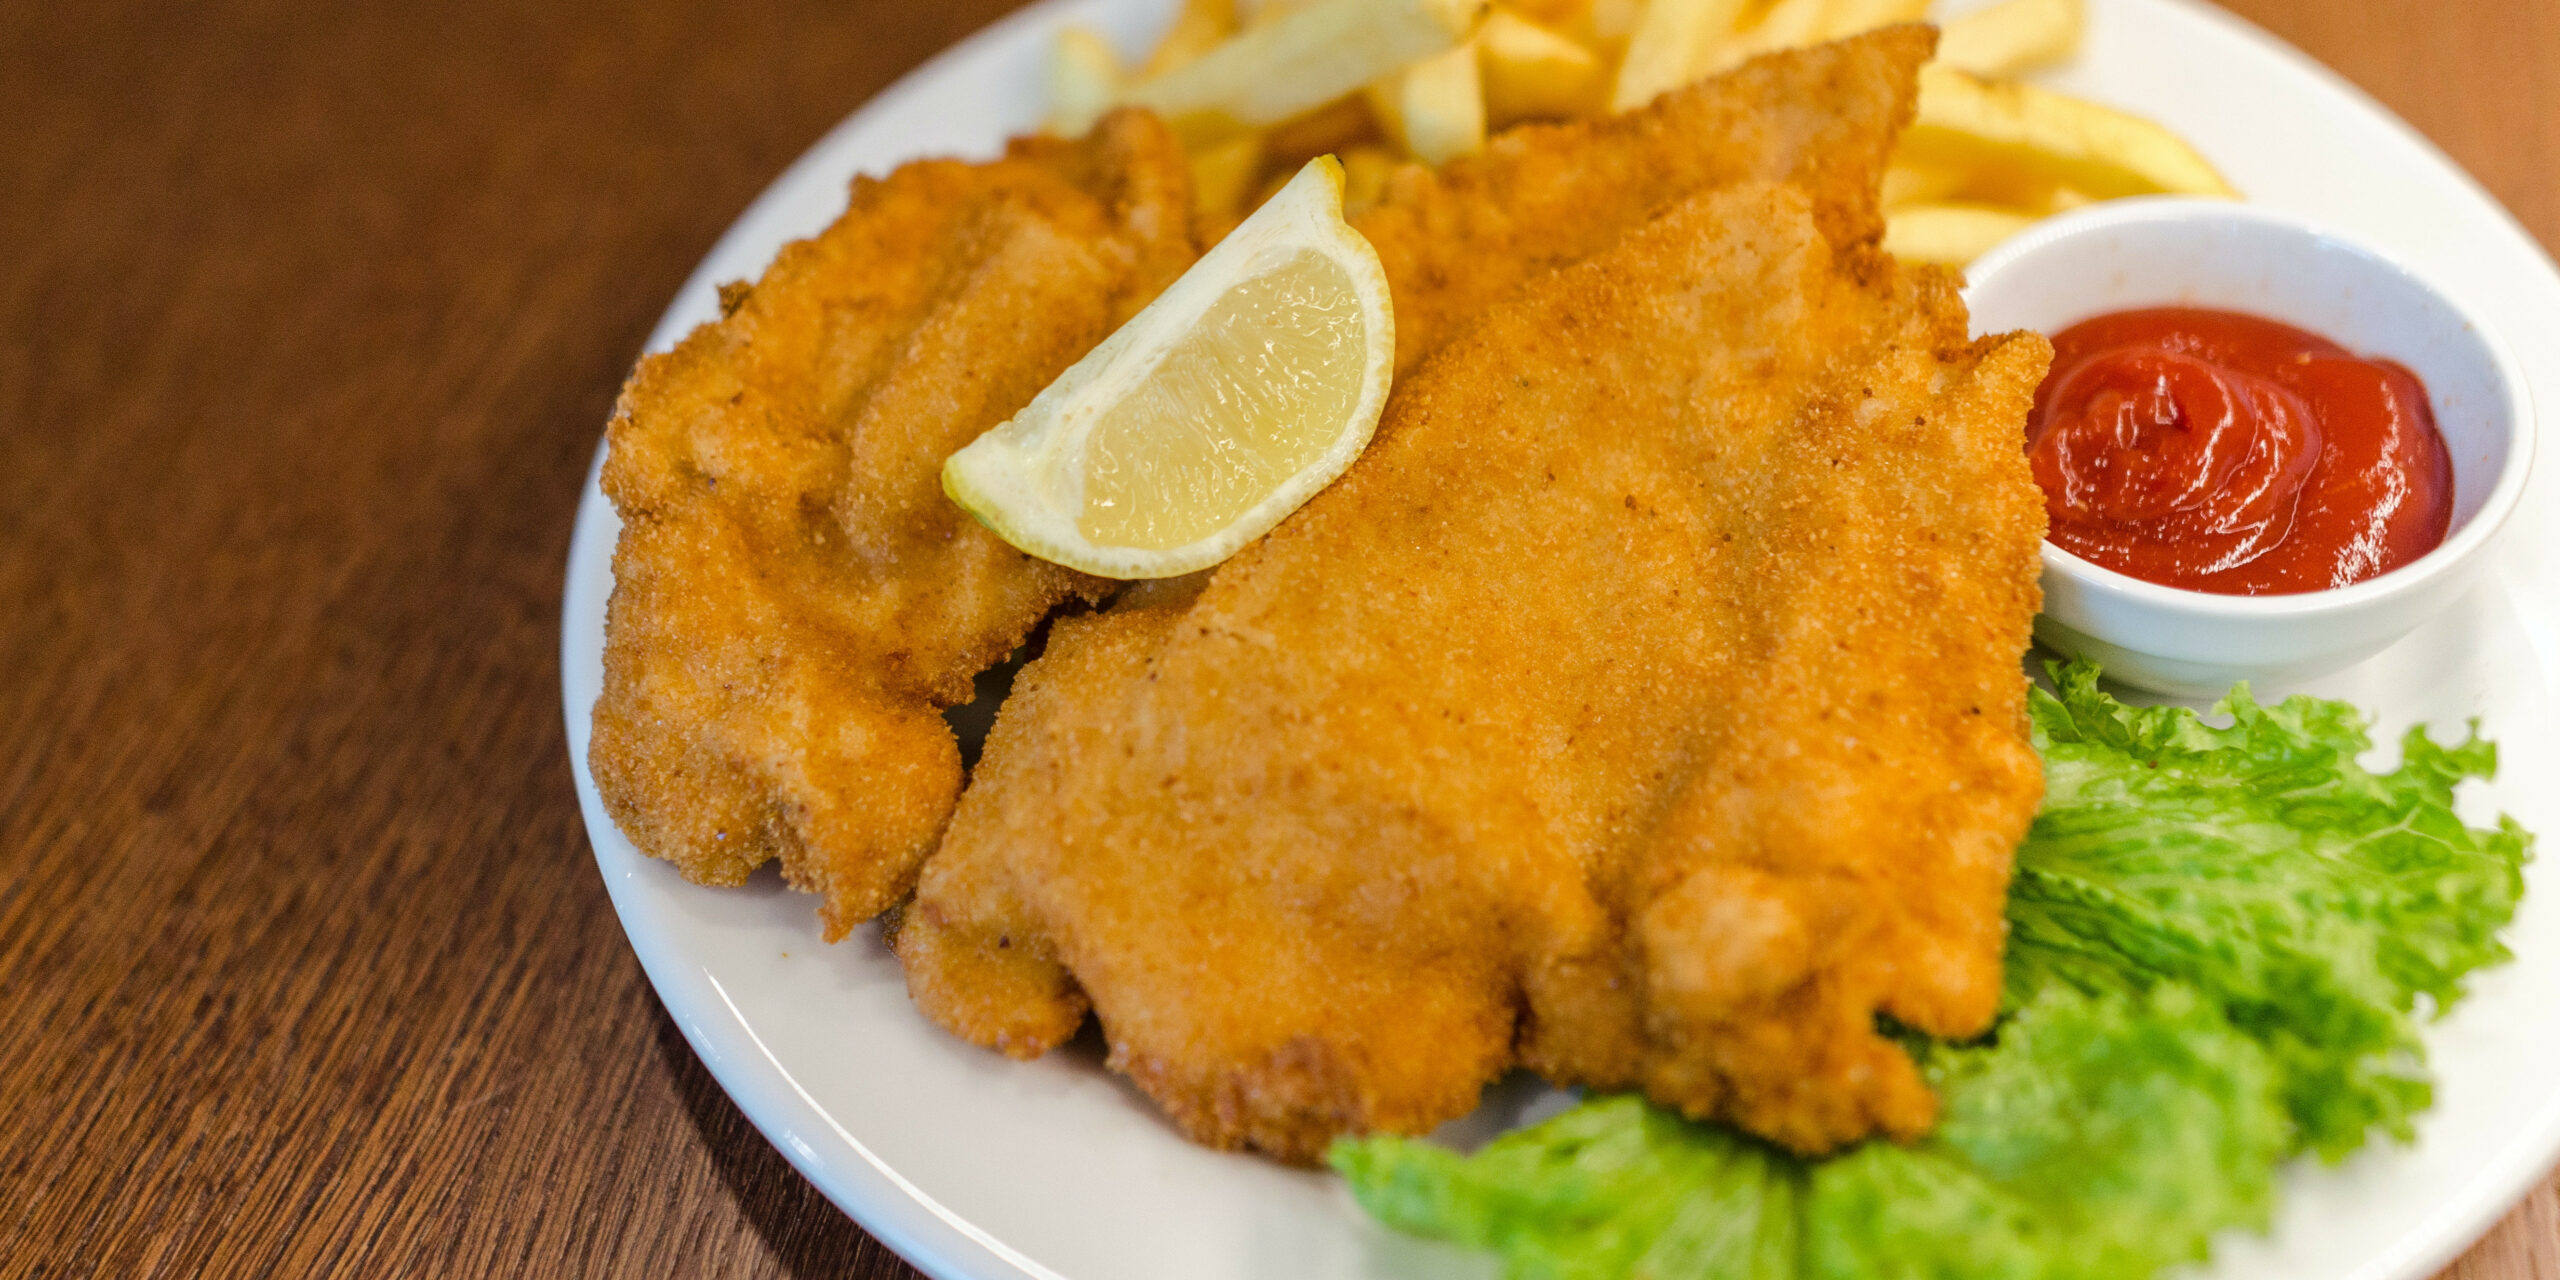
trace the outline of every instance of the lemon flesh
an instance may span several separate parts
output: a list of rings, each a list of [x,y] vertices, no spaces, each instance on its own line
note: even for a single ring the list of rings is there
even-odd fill
[[[1394,342],[1386,282],[1373,248],[1340,218],[1341,170],[1329,157],[1313,162],[1148,307],[1066,372],[1014,417],[952,456],[944,468],[945,491],[989,528],[1029,553],[1104,577],[1167,577],[1214,565],[1275,525],[1348,466],[1373,433],[1390,380]]]
[[[1102,413],[1087,439],[1080,533],[1097,544],[1166,551],[1215,535],[1248,508],[1321,459],[1349,420],[1361,390],[1356,379],[1327,374],[1347,364],[1356,373],[1363,351],[1363,325],[1347,272],[1329,259],[1309,252],[1228,292],[1134,393]]]

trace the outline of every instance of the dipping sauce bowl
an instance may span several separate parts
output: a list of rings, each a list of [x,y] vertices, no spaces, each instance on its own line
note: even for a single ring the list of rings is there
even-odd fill
[[[2521,498],[2533,449],[2534,423],[2527,382],[2502,343],[2447,294],[2379,251],[2280,213],[2219,200],[2145,198],[2106,202],[2046,221],[1995,248],[1971,266],[1966,294],[1976,333],[2028,328],[2051,334],[2097,315],[2141,307],[2194,306],[2258,314],[2327,336],[2360,356],[2397,361],[2423,381],[2451,460],[2455,494],[2444,543],[2406,565],[2352,586],[2295,594],[2247,596],[2201,592],[2155,584],[2103,568],[2048,541],[2042,548],[2044,610],[2035,623],[2038,640],[2067,656],[2094,658],[2113,680],[2164,694],[2212,698],[2243,679],[2270,696],[2373,655],[2461,597],[2488,559],[2485,552]]]

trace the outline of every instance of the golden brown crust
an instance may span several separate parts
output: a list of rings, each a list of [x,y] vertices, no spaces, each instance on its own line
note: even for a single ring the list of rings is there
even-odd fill
[[[1637,857],[1617,867],[1609,896],[1613,918],[1630,922],[1615,948],[1615,972],[1639,978],[1643,1018],[1593,1035],[1587,1010],[1579,1038],[1529,1039],[1523,1052],[1550,1075],[1608,1086],[1635,1086],[1692,1114],[1721,1116],[1797,1149],[1821,1151],[1877,1130],[1908,1139],[1930,1126],[1935,1104],[1906,1059],[1873,1025],[1880,1012],[1934,1036],[1967,1037],[1986,1028],[1997,1010],[2008,861],[2041,795],[2041,771],[2024,733],[2025,685],[2018,666],[2034,611],[2042,510],[2015,443],[2050,350],[2033,334],[1967,345],[1961,312],[1941,290],[1927,287],[1900,341],[1860,369],[1750,465],[1761,489],[1736,506],[1785,516],[1731,529],[1729,595],[1749,624],[1730,639],[1751,656],[1718,677],[1730,708],[1693,747],[1698,766],[1666,807]]]
[[[1067,1003],[1008,1013],[980,997],[1002,984],[986,935],[1031,943],[1102,1018],[1114,1059],[1197,1140],[1310,1160],[1338,1133],[1425,1130],[1470,1108],[1483,1084],[1517,1060],[1562,1079],[1633,1088],[1808,1150],[1928,1125],[1931,1095],[1874,1020],[1882,1012],[1944,1035],[1978,1030],[1994,1010],[2007,860],[2041,785],[2021,717],[2042,507],[2016,443],[2046,351],[2031,335],[1975,345],[1944,278],[1900,271],[1793,187],[1746,184],[1688,200],[1595,258],[1537,281],[1401,384],[1373,446],[1347,476],[1186,599],[1176,592],[1061,629],[1011,705],[920,893],[900,950],[925,1011],[981,1043],[1039,1025],[1068,1035]]]
[[[1432,170],[1410,165],[1396,172],[1383,203],[1355,223],[1378,251],[1395,289],[1399,374],[1409,371],[1525,282],[1589,257],[1693,194],[1744,180],[1785,180],[1810,193],[1825,231],[1840,244],[1879,237],[1883,226],[1874,199],[1895,140],[1913,116],[1918,69],[1936,48],[1934,28],[1904,25],[1853,39],[1759,57],[1733,73],[1665,94],[1644,108],[1594,121],[1518,127],[1493,138],[1484,153]]]
[[[1025,139],[988,164],[926,160],[854,185],[847,213],[819,236],[787,246],[757,284],[722,289],[723,316],[637,368],[611,422],[604,485],[621,515],[603,689],[589,757],[605,804],[635,845],[705,883],[735,883],[775,856],[793,884],[819,894],[831,938],[901,898],[949,815],[962,774],[942,708],[969,696],[971,677],[1009,652],[1063,598],[1099,595],[1103,584],[1018,553],[959,513],[939,492],[942,459],[1016,409],[1190,263],[1188,169],[1170,133],[1144,113],[1119,113],[1082,142]]]

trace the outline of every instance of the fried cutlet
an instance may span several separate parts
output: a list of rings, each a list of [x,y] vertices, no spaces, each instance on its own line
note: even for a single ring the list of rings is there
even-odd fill
[[[994,162],[921,161],[854,184],[847,212],[819,236],[787,246],[758,283],[723,290],[723,317],[637,367],[612,418],[603,485],[624,522],[615,555],[603,693],[595,708],[590,763],[605,806],[636,846],[703,883],[732,884],[775,857],[791,884],[817,893],[830,938],[903,898],[949,816],[963,778],[960,757],[942,709],[970,698],[972,677],[1006,655],[1063,599],[1098,596],[1108,585],[1022,554],[973,522],[939,491],[946,455],[1011,414],[1191,263],[1189,168],[1175,139],[1153,116],[1127,111],[1106,118],[1085,141],[1019,140]]]
[[[1364,460],[1282,527],[1199,583],[1167,584],[1104,616],[1060,623],[1048,656],[1026,673],[896,942],[919,1006],[958,1035],[1025,1057],[1057,1044],[1093,1009],[1123,1070],[1197,1140],[1310,1160],[1339,1133],[1423,1130],[1471,1109],[1483,1084],[1516,1062],[1563,1081],[1631,1089],[1809,1151],[1930,1124],[1933,1097],[1876,1016],[1944,1036],[1978,1032],[1995,1013],[2007,862],[2040,794],[2019,665],[2034,610],[2042,505],[2016,442],[2049,349],[2032,335],[1972,344],[1950,279],[1900,269],[1799,187],[1748,183],[1686,200],[1600,256],[1534,281],[1402,383]]]
[[[1810,193],[1813,220],[1835,246],[1871,239],[1876,232],[1875,187],[1894,138],[1909,115],[1917,70],[1932,48],[1927,31],[1905,28],[1761,59],[1732,74],[1667,96],[1646,110],[1604,121],[1512,131],[1477,159],[1399,176],[1387,204],[1359,221],[1389,268],[1398,306],[1400,365],[1409,369],[1527,282],[1609,245],[1687,194],[1745,178],[1791,178]],[[993,939],[948,926],[967,918],[1020,921],[1027,913],[1006,889],[998,810],[1021,811],[1083,755],[1111,750],[1121,701],[1189,611],[1197,581],[1141,587],[1104,615],[1061,622],[1046,658],[1027,669],[1004,712],[948,850],[951,866],[932,876],[901,948],[918,1002],[953,1032],[1022,1057],[1037,1054],[1073,1032],[1088,1001],[1043,928],[995,928]],[[1352,1127],[1410,1128],[1446,1106],[1389,1110],[1344,1104],[1340,1090],[1298,1078],[1313,1070],[1271,1063],[1190,1090],[1186,1128],[1207,1141],[1306,1152],[1320,1135]]]

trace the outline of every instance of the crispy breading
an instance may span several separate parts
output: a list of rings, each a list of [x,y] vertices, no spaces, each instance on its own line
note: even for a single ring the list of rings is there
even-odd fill
[[[1596,120],[1519,127],[1497,136],[1483,153],[1432,170],[1406,165],[1392,178],[1383,203],[1354,222],[1378,250],[1394,292],[1400,373],[1410,370],[1526,281],[1589,257],[1692,194],[1742,180],[1789,180],[1814,193],[1825,229],[1842,242],[1882,234],[1874,198],[1895,140],[1913,112],[1917,71],[1935,49],[1933,28],[1901,25],[1849,40],[1768,55],[1726,75],[1664,95],[1645,108]]]
[[[637,368],[612,419],[604,484],[623,520],[590,760],[605,805],[636,846],[701,882],[731,885],[776,856],[792,884],[817,893],[830,938],[903,898],[952,811],[963,773],[942,709],[970,697],[972,676],[1005,656],[1062,599],[1098,596],[1107,584],[1024,555],[974,523],[939,491],[944,457],[1016,410],[1192,262],[1187,161],[1155,118],[1130,111],[1107,118],[1086,141],[1019,140],[996,162],[921,161],[854,184],[848,211],[819,236],[787,246],[756,285],[723,290],[723,316]]]
[[[1107,615],[1062,623],[1010,703],[897,942],[918,1005],[959,1035],[1027,1057],[1071,1034],[1090,1003],[1123,1070],[1198,1141],[1311,1160],[1339,1133],[1423,1130],[1471,1109],[1483,1084],[1517,1061],[1559,1080],[1631,1088],[1812,1152],[1879,1130],[1908,1137],[1931,1123],[1933,1097],[1875,1020],[1880,1012],[1941,1036],[1977,1032],[1995,1013],[2008,859],[2040,795],[2019,663],[2035,608],[2041,503],[2017,442],[2049,349],[2032,334],[1974,344],[1950,279],[1900,269],[1799,187],[1752,183],[1689,198],[1594,259],[1538,279],[1402,383],[1364,460],[1279,529],[1199,583],[1167,584]]]
[[[1815,219],[1832,242],[1846,245],[1875,235],[1874,191],[1894,136],[1909,116],[1916,69],[1931,49],[1928,32],[1907,28],[1763,59],[1732,75],[1667,96],[1644,111],[1606,121],[1513,131],[1479,158],[1400,176],[1388,205],[1359,219],[1388,266],[1398,305],[1400,366],[1408,370],[1527,281],[1603,249],[1688,194],[1745,178],[1791,178],[1811,191]],[[1111,749],[1116,722],[1095,716],[1143,675],[1169,632],[1186,614],[1193,583],[1162,584],[1131,594],[1108,614],[1060,623],[1047,657],[1026,671],[999,723],[968,807],[989,813],[1061,786],[1060,772]],[[998,926],[994,940],[947,927],[952,903],[927,892],[926,925],[900,939],[918,1001],[955,1032],[1022,1057],[1039,1053],[1074,1030],[1087,1003],[1044,929]],[[1344,1127],[1412,1128],[1473,1092],[1465,1083],[1432,1104],[1394,1109],[1391,1090],[1360,1106],[1345,1106],[1313,1056],[1238,1075],[1194,1095],[1186,1125],[1208,1140],[1302,1153]],[[951,841],[952,869],[936,881],[998,922],[1027,919],[997,870],[971,869],[970,835]],[[1166,1076],[1163,1067],[1115,1050],[1121,1065],[1144,1078]],[[962,834],[994,819],[963,820]]]

